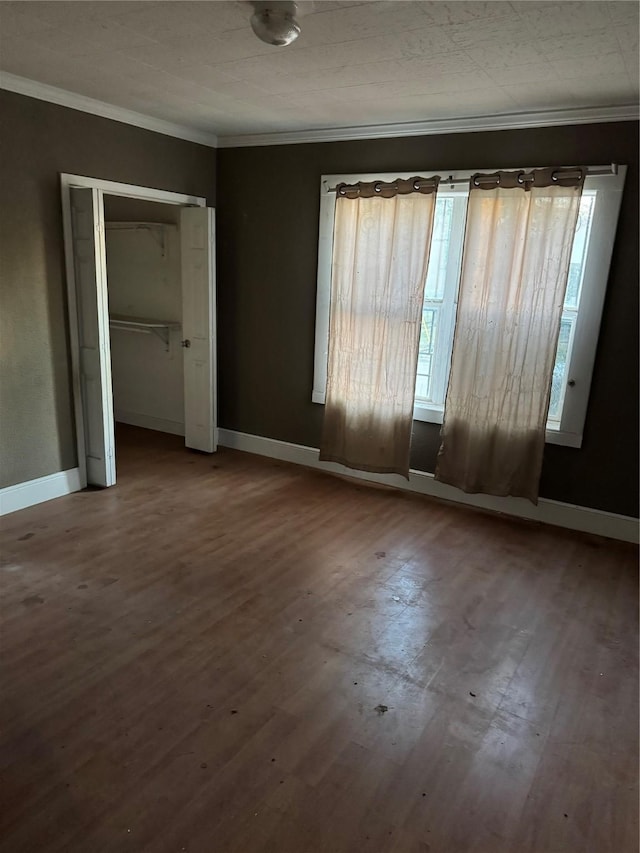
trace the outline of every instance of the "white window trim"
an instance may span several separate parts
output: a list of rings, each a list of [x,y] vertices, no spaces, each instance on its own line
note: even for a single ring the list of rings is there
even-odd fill
[[[577,448],[581,447],[599,331],[627,166],[620,165],[616,175],[587,175],[585,189],[597,189],[599,193],[592,224],[578,313],[574,331],[574,342],[566,377],[576,383],[566,389],[561,421],[557,429],[547,426],[545,442]],[[388,173],[323,175],[321,179],[314,368],[312,399],[313,403],[324,404],[326,391],[333,236],[336,194],[329,190],[340,183],[370,182],[376,180],[388,181],[420,175],[441,174],[441,189],[446,189],[446,178],[465,179],[477,172],[491,173],[499,169],[485,168],[459,171],[425,169]],[[414,406],[414,420],[442,424],[445,406],[418,404]],[[590,166],[592,170],[606,171],[609,166]],[[526,167],[522,170],[529,171],[534,167]]]

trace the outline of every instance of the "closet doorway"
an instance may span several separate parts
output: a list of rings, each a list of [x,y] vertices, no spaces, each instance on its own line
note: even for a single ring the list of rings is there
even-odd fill
[[[110,486],[116,483],[115,420],[184,436],[187,447],[210,453],[216,449],[214,213],[202,198],[71,175],[61,175],[77,441],[82,485]]]

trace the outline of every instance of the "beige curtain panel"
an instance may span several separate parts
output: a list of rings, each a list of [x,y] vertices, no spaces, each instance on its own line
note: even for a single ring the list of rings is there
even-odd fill
[[[449,385],[446,398],[442,440],[436,467],[436,479],[471,493],[520,496],[537,503],[552,375],[572,246],[584,178],[561,178],[562,173],[547,169],[532,172],[532,179],[522,184],[522,173],[497,173],[493,183],[486,182],[487,176],[471,178],[459,298]]]
[[[337,192],[334,232],[327,386],[320,459],[339,463],[354,469],[409,476],[409,456],[422,308],[438,182],[436,178],[428,187],[413,191],[406,181],[395,194],[385,184],[385,196],[375,184],[365,185],[347,195]]]

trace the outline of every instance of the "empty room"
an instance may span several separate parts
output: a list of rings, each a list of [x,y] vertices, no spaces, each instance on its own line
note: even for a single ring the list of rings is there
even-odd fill
[[[22,853],[638,853],[638,325],[639,5],[635,2],[405,2],[398,0],[55,2],[0,2],[0,852]]]

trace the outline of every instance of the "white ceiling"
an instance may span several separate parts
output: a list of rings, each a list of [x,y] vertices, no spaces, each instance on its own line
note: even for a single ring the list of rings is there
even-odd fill
[[[169,2],[81,2],[24,2],[0,2],[0,68],[7,72],[192,129],[224,136],[460,118],[560,109],[636,104],[638,99],[638,55],[639,3],[631,2],[411,2],[360,2],[319,0],[299,3],[302,34],[292,46],[277,48],[258,41],[248,23],[253,9],[249,2]]]

